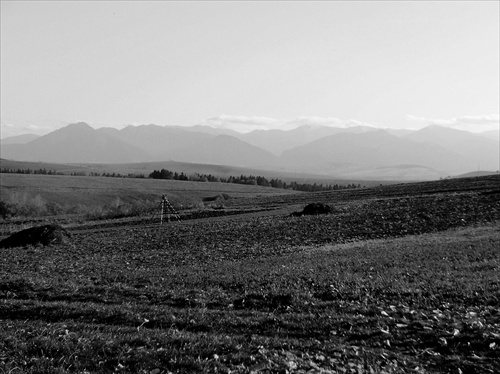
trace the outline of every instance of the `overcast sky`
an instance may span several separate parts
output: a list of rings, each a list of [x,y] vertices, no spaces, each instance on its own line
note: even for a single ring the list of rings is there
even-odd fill
[[[218,2],[114,1],[7,1],[1,0],[1,104],[2,138],[27,132],[43,134],[66,123],[84,121],[95,127],[111,126],[120,128],[128,124],[236,126],[245,132],[254,128],[285,128],[298,123],[341,125],[363,123],[379,127],[420,128],[432,123],[477,131],[499,128],[500,96],[500,6],[498,1],[383,2],[353,1],[306,2],[222,1]]]

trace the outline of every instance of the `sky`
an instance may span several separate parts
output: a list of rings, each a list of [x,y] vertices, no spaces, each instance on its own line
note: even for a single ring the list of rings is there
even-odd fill
[[[500,1],[320,1],[248,1],[1,1],[0,87],[1,138],[27,133],[44,134],[71,122],[85,121],[95,128],[147,124],[189,126],[201,124],[244,131],[275,128],[289,129],[302,124],[349,126],[360,124],[384,128],[419,128],[434,124],[476,132],[499,128],[500,103]]]

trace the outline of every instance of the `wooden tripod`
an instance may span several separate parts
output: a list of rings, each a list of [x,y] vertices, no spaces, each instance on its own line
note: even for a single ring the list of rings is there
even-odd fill
[[[160,211],[160,224],[163,224],[165,218],[167,222],[170,222],[171,218],[177,219],[179,222],[181,219],[179,214],[171,204],[167,198],[166,195],[162,195],[162,199],[159,205]],[[156,212],[153,216],[153,219],[156,214]]]

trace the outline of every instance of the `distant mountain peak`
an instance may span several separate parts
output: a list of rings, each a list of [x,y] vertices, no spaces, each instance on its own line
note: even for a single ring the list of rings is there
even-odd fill
[[[55,132],[65,133],[76,134],[80,134],[89,133],[95,131],[95,129],[93,128],[88,124],[84,122],[79,122],[75,123],[72,123],[58,130],[54,131]],[[51,134],[50,133],[46,135],[46,136]]]
[[[472,134],[466,131],[452,128],[436,124],[431,124],[421,129],[416,131],[416,133],[452,133],[457,134],[461,133],[463,134],[470,135]]]
[[[87,129],[93,129],[90,125],[85,122],[75,122],[77,123],[72,123],[66,126],[66,128],[70,128],[74,129],[78,128]]]
[[[468,141],[478,137],[477,134],[471,133],[466,131],[443,126],[435,124],[432,124],[414,132],[408,135],[407,138],[412,140],[423,141],[429,141],[433,142],[444,143]]]

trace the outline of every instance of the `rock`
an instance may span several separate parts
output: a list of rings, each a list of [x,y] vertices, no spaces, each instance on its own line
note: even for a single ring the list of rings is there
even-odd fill
[[[52,244],[58,244],[67,242],[70,236],[69,232],[61,226],[53,224],[36,226],[15,233],[0,242],[0,248],[4,248],[19,247],[31,245],[42,245],[44,246]]]
[[[286,362],[286,367],[287,365],[288,369],[293,370],[297,369],[298,367],[297,363],[293,361],[290,361]]]
[[[249,368],[250,370],[250,374],[255,374],[259,373],[264,370],[267,369],[268,365],[269,364],[265,361],[258,363]]]

